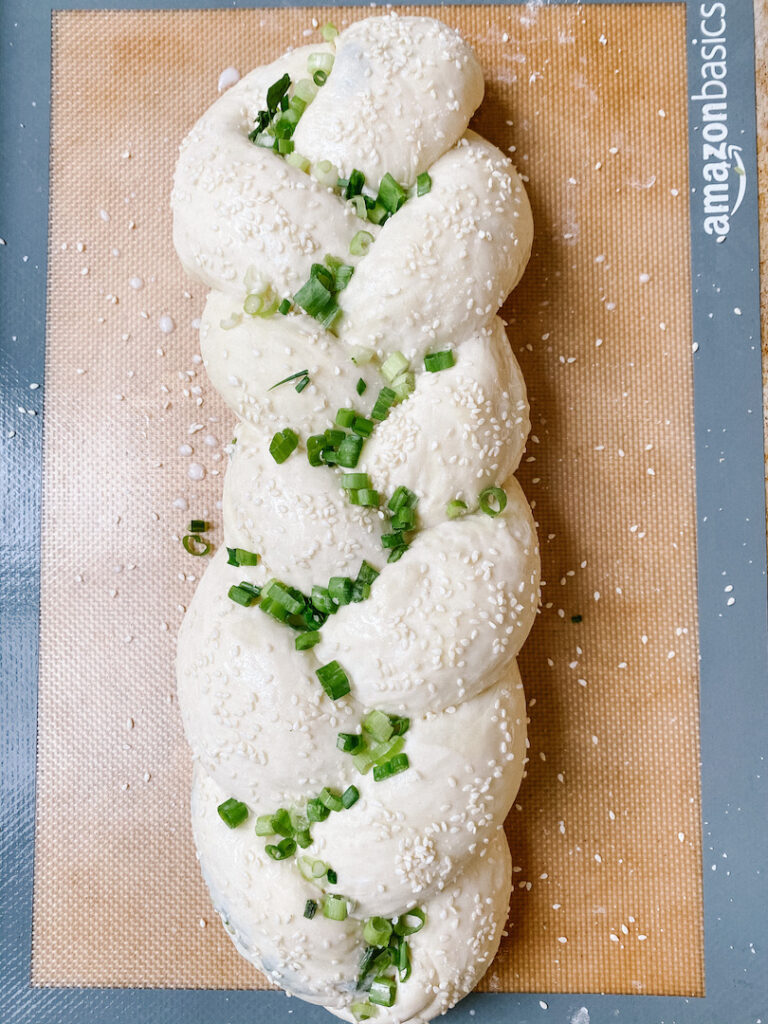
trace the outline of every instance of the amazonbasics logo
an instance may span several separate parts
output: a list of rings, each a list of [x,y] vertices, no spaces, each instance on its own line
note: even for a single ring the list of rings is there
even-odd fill
[[[731,220],[743,201],[746,188],[746,177],[740,146],[729,143],[726,26],[726,4],[722,2],[700,4],[699,11],[701,19],[699,48],[701,84],[699,94],[691,97],[692,102],[701,104],[698,120],[702,139],[702,175],[704,182],[702,193],[704,231],[720,239],[729,233]]]

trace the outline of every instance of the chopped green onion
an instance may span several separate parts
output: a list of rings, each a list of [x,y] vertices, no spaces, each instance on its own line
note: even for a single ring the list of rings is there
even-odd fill
[[[408,371],[398,376],[392,383],[392,387],[395,392],[396,397],[399,401],[403,401],[409,397],[415,390],[415,373]]]
[[[296,372],[284,378],[268,388],[268,392],[284,384],[299,379],[308,375],[308,370],[304,369]],[[283,302],[288,302],[290,307],[290,303],[287,299]]]
[[[270,836],[276,834],[272,822],[273,816],[269,814],[257,816],[255,827],[255,833],[259,836]]]
[[[242,321],[242,312],[234,311],[226,318],[221,319],[219,326],[224,330],[230,330],[239,325]]]
[[[289,810],[280,807],[272,816],[271,823],[274,832],[284,837],[290,837],[294,835],[294,830]]]
[[[363,220],[367,219],[367,209],[363,195],[355,195],[350,198],[349,202],[358,217]]]
[[[375,581],[379,574],[379,572],[372,566],[364,560],[361,565],[357,578],[357,581],[362,583],[371,584]]]
[[[211,544],[198,534],[188,534],[183,537],[182,544],[186,551],[192,555],[198,557],[207,555],[211,549]],[[202,549],[198,549],[197,545],[202,545]]]
[[[394,403],[396,398],[395,392],[390,387],[383,387],[380,391],[371,413],[371,419],[379,421],[383,421],[387,416],[391,407]]]
[[[252,316],[258,316],[263,318],[271,316],[276,312],[279,304],[279,299],[271,286],[267,285],[262,291],[249,293],[246,297],[243,307],[244,312]]]
[[[319,69],[313,73],[312,78],[313,81],[316,86],[321,87],[326,83],[328,76],[326,72],[321,69]]]
[[[230,587],[228,593],[228,597],[233,601],[245,607],[249,607],[255,604],[259,596],[258,589],[254,586],[252,589],[242,584]]]
[[[251,552],[244,549],[236,548],[235,551],[235,557],[237,560],[234,564],[241,566],[254,566],[258,564],[259,556],[257,553]]]
[[[318,908],[318,903],[312,899],[308,899],[305,904],[304,913],[304,917],[310,920],[314,917]]]
[[[377,1013],[376,1009],[369,1001],[359,1001],[352,1004],[350,1008],[353,1015],[356,1021],[364,1021],[369,1019]]]
[[[581,623],[583,620],[583,616],[580,614],[575,615],[571,616],[571,622],[575,624]]]
[[[504,491],[498,487],[491,487],[483,490],[480,494],[478,498],[480,509],[487,515],[494,518],[504,511],[507,504],[507,497]]]
[[[409,362],[400,351],[395,351],[389,355],[381,366],[381,373],[390,384],[401,374],[408,370],[409,366]]]
[[[321,803],[331,811],[339,812],[343,809],[342,797],[327,787],[324,787],[319,794],[319,799]]]
[[[410,724],[410,720],[408,717],[390,716],[393,727],[393,735],[398,736],[402,736],[408,731]]]
[[[350,174],[347,184],[345,188],[344,197],[349,199],[360,194],[365,184],[365,174],[357,169],[353,169]]]
[[[323,433],[322,435],[312,435],[307,438],[307,454],[310,465],[315,466],[320,466],[323,464],[322,459],[322,454],[327,445],[326,437]]]
[[[452,350],[445,350],[437,352],[425,354],[424,363],[425,369],[429,372],[437,372],[451,367],[455,365],[455,357]]]
[[[338,876],[336,871],[332,868],[328,868],[326,875],[328,883],[332,885],[337,884],[338,880]]]
[[[349,490],[349,499],[351,504],[366,507],[378,507],[381,502],[381,496],[377,490],[369,488]]]
[[[355,255],[365,255],[371,245],[374,241],[373,235],[369,232],[365,230],[359,230],[353,237],[350,242],[349,249],[350,254]]]
[[[392,549],[389,554],[387,560],[388,563],[393,563],[398,561],[408,549],[408,544],[404,544],[399,547]]]
[[[391,533],[383,534],[381,537],[381,545],[386,549],[394,549],[403,545],[404,541],[401,532],[393,532]]]
[[[317,94],[317,88],[310,79],[304,78],[297,81],[294,85],[294,97],[300,98],[304,103],[308,105],[313,101]]]
[[[372,349],[362,346],[349,346],[348,351],[349,357],[355,365],[367,365],[374,359],[375,353]]]
[[[281,138],[276,140],[276,151],[281,155],[288,155],[292,153],[295,145],[292,139]]]
[[[446,514],[449,519],[459,518],[467,512],[468,508],[467,504],[461,500],[456,499],[448,502],[446,509]]]
[[[349,693],[351,688],[348,677],[336,659],[316,670],[316,674],[325,692],[332,700],[336,700],[344,696]]]
[[[351,434],[346,436],[339,446],[336,460],[337,464],[345,468],[355,468],[358,462],[363,443],[363,438],[355,434]]]
[[[340,606],[351,603],[352,593],[352,580],[348,577],[333,577],[329,579],[328,590],[331,598]]]
[[[340,480],[341,487],[346,490],[351,490],[370,487],[370,481],[367,473],[346,473],[341,475]]]
[[[311,316],[316,317],[322,314],[327,305],[332,302],[332,293],[317,276],[311,276],[308,281],[304,284],[294,296],[294,301]]]
[[[389,948],[381,949],[380,947],[366,946],[360,959],[359,966],[359,973],[356,986],[358,990],[365,989],[369,974],[384,971],[393,961],[393,951]],[[370,983],[366,986],[370,988]]]
[[[368,208],[367,215],[369,221],[378,225],[382,225],[388,220],[391,215],[384,203],[378,198],[373,205]]]
[[[347,428],[351,427],[355,420],[356,414],[353,409],[341,408],[336,413],[335,421],[339,426]]]
[[[337,921],[342,921],[346,919],[348,914],[346,898],[342,895],[330,894],[325,897],[323,909],[323,915],[327,918]]]
[[[296,850],[296,843],[294,839],[290,838],[285,838],[276,845],[267,844],[264,850],[270,858],[277,861],[281,861],[286,859],[294,854]]]
[[[306,376],[301,378],[295,386],[295,391],[300,394],[310,383],[310,377]]]
[[[286,94],[290,86],[291,81],[290,76],[286,73],[277,81],[268,88],[266,98],[266,104],[270,116],[275,114],[282,99]]]
[[[321,184],[330,187],[335,185],[338,178],[338,169],[329,160],[322,160],[311,166],[311,175]]]
[[[387,946],[392,932],[392,923],[383,917],[371,917],[366,920],[363,929],[363,937],[366,943],[372,946]]]
[[[321,641],[321,635],[319,631],[309,631],[300,634],[296,637],[295,644],[295,649],[298,651],[308,650]]]
[[[290,98],[289,104],[290,108],[296,112],[300,119],[302,115],[305,111],[308,103],[294,93],[294,96]]]
[[[334,55],[323,52],[316,52],[309,55],[307,61],[307,66],[308,72],[312,73],[318,70],[324,71],[328,75],[332,70],[334,63]]]
[[[374,424],[372,420],[361,416],[356,416],[353,425],[353,429],[355,433],[365,438],[370,437],[374,428]]]
[[[363,378],[359,378],[356,385],[356,390],[358,395],[362,395],[367,388],[367,384]]]
[[[373,765],[374,761],[370,751],[364,748],[353,754],[352,758],[354,766],[360,774],[366,774]]]
[[[416,494],[407,487],[400,484],[393,493],[388,503],[388,507],[394,514],[405,508],[415,508],[418,503],[418,498]]]
[[[237,559],[237,548],[227,548],[228,555],[227,564],[235,566],[239,566],[239,563]]]
[[[327,23],[322,27],[321,32],[323,39],[327,42],[332,42],[338,35],[338,29],[331,23]]]
[[[423,172],[417,176],[416,182],[417,196],[421,196],[427,194],[431,191],[432,183],[430,175],[426,172]]]
[[[373,772],[374,781],[382,781],[406,770],[409,768],[409,760],[407,754],[401,753],[380,765],[375,765]]]
[[[395,1001],[397,983],[395,979],[382,976],[378,976],[373,980],[370,991],[370,1002],[379,1005],[386,1007],[391,1007]]]
[[[332,275],[332,289],[335,293],[345,289],[354,273],[354,267],[340,259],[328,254],[324,258],[325,263]]]
[[[382,742],[387,740],[393,735],[393,727],[389,715],[382,711],[378,710],[372,710],[363,718],[362,727],[367,732],[378,742]]]
[[[389,739],[375,744],[369,751],[370,756],[374,764],[380,766],[402,750],[404,743],[402,736],[397,736],[393,735]]]
[[[298,858],[297,865],[299,871],[306,880],[317,883],[319,879],[325,877],[329,865],[323,861],[304,855]]]
[[[323,328],[333,333],[334,324],[341,314],[341,309],[335,301],[330,301],[322,311],[316,318],[320,323]]]
[[[337,606],[330,594],[327,588],[320,587],[316,585],[313,586],[310,599],[313,606],[319,611],[327,615],[333,614],[337,610]]]
[[[342,802],[344,809],[350,809],[358,800],[360,795],[358,788],[351,784],[344,792],[342,795]]]
[[[217,811],[222,821],[231,829],[236,828],[247,819],[249,812],[246,804],[233,798],[229,798],[217,807]]]
[[[281,465],[287,459],[298,446],[298,437],[296,433],[288,427],[274,435],[270,443],[269,450],[275,462]]]
[[[302,848],[308,848],[312,843],[312,839],[310,831],[307,829],[302,829],[296,833],[295,838],[298,845]]]
[[[414,907],[398,917],[394,924],[394,932],[399,936],[408,936],[414,934],[422,929],[426,921],[426,914],[420,907]]]
[[[285,155],[285,162],[290,165],[297,168],[304,173],[309,173],[311,165],[309,160],[304,156],[294,150],[294,151]],[[284,312],[281,308],[279,312]]]
[[[354,753],[362,746],[364,741],[360,735],[347,733],[339,733],[337,736],[337,748],[346,753]]]
[[[400,532],[409,531],[415,529],[415,511],[411,508],[403,508],[393,515],[391,522],[393,529]]]
[[[199,533],[206,532],[208,528],[207,522],[203,520],[198,520],[196,519],[191,521],[188,529],[190,533]]]
[[[324,820],[330,815],[330,809],[325,806],[319,799],[313,798],[308,801],[307,806],[307,817],[310,822],[319,822]]]
[[[408,980],[411,974],[411,966],[408,943],[404,938],[401,938],[397,948],[396,963],[400,982],[404,983]]]
[[[394,214],[400,209],[407,199],[407,195],[405,191],[388,171],[381,180],[377,199],[390,214]]]

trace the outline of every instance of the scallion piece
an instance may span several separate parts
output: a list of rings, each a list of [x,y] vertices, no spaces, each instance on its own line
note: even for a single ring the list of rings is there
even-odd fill
[[[329,884],[333,885],[337,884],[338,880],[338,876],[336,871],[332,868],[328,868],[326,875],[327,880]]]
[[[319,801],[330,810],[337,812],[343,810],[343,803],[340,795],[336,793],[328,787],[324,787],[319,794]]]
[[[327,445],[325,434],[320,435],[312,435],[307,438],[307,455],[310,465],[315,466],[321,466],[323,463],[323,452]]]
[[[409,936],[421,930],[426,922],[426,913],[419,907],[414,907],[398,917],[394,924],[394,932],[399,936]]]
[[[377,743],[370,748],[369,753],[372,760],[375,765],[382,765],[395,755],[400,753],[404,745],[404,741],[401,735],[392,735],[389,739]]]
[[[408,717],[390,716],[393,727],[393,735],[398,736],[402,736],[408,731],[410,724],[410,720]]]
[[[355,468],[359,460],[360,453],[363,445],[363,438],[355,434],[348,434],[340,444],[336,456],[336,463],[340,466],[346,468]]]
[[[326,23],[321,30],[321,34],[325,42],[333,42],[338,35],[338,29],[331,23]]]
[[[333,700],[337,700],[349,693],[351,688],[348,677],[336,659],[316,670],[316,674],[326,694]]]
[[[351,504],[366,507],[378,507],[381,502],[381,496],[377,490],[369,488],[349,490],[349,499]]]
[[[317,94],[317,87],[308,79],[299,79],[294,85],[294,97],[300,98],[304,103],[308,105],[313,101]]]
[[[408,370],[409,366],[409,362],[403,354],[399,351],[395,351],[388,356],[381,366],[381,373],[390,384],[399,376]]]
[[[359,378],[356,385],[356,391],[358,395],[362,395],[366,391],[367,387],[366,381],[362,378]]]
[[[376,741],[381,742],[388,740],[392,735],[394,730],[389,716],[385,712],[378,710],[372,710],[365,715],[362,722],[362,726],[363,730],[371,735]]]
[[[400,485],[394,491],[388,503],[388,507],[391,512],[396,513],[405,508],[415,508],[418,503],[418,498],[416,494],[407,487]]]
[[[312,78],[313,81],[316,86],[321,87],[326,83],[328,76],[326,72],[321,69],[319,69],[313,73]]]
[[[318,276],[311,276],[308,281],[304,284],[294,296],[294,302],[307,312],[310,316],[316,317],[321,314],[325,308],[332,300],[332,293]]]
[[[310,920],[314,917],[318,909],[318,905],[316,901],[312,899],[308,899],[305,904],[304,913],[304,917]]]
[[[360,795],[358,788],[351,784],[344,792],[342,795],[342,802],[344,809],[350,809],[358,800]]]
[[[307,631],[309,632],[300,633],[295,640],[295,649],[298,651],[308,650],[320,642],[321,636],[320,631]]]
[[[308,376],[308,370],[304,369],[296,372],[286,377],[269,387],[268,392],[286,383]],[[290,303],[287,299],[283,302],[288,302],[288,307],[290,310]]]
[[[403,983],[407,981],[411,974],[411,966],[408,943],[404,938],[401,938],[397,948],[396,959],[395,965],[397,969],[400,982]]]
[[[411,508],[403,508],[393,515],[391,522],[393,529],[400,532],[409,531],[413,530],[415,526],[415,511]]]
[[[235,566],[239,566],[239,563],[237,559],[237,548],[227,548],[228,555],[227,564]]]
[[[449,501],[446,507],[446,514],[450,520],[461,517],[467,512],[468,508],[467,503],[461,500],[455,499],[450,501]]]
[[[378,225],[382,225],[388,220],[391,215],[384,204],[378,199],[367,209],[367,216],[369,221]]]
[[[430,175],[426,172],[423,172],[417,176],[416,185],[417,196],[421,196],[427,194],[431,191],[432,183]]]
[[[276,463],[281,464],[287,459],[298,446],[298,437],[296,433],[289,428],[285,429],[276,433],[273,437],[269,447],[269,451]]]
[[[357,169],[353,169],[349,177],[347,184],[345,188],[344,197],[349,199],[360,194],[365,184],[365,174]]]
[[[407,194],[404,190],[388,171],[381,180],[377,199],[390,214],[394,214],[400,209],[407,199]]]
[[[318,70],[324,71],[328,75],[332,70],[334,63],[334,55],[323,52],[314,52],[309,55],[307,61],[307,68],[309,73],[313,73]]]
[[[370,481],[367,473],[343,473],[340,478],[340,484],[343,489],[348,490],[352,490],[370,487]]]
[[[403,401],[409,397],[415,390],[415,373],[407,371],[398,376],[392,383],[392,387],[398,401]]]
[[[356,753],[363,744],[363,740],[361,736],[357,734],[339,733],[337,736],[337,748],[346,753]]]
[[[250,293],[246,296],[243,307],[244,312],[252,316],[258,316],[264,318],[272,316],[277,310],[279,303],[279,299],[271,286],[267,285],[262,291]]]
[[[382,976],[378,976],[372,981],[369,998],[371,1003],[387,1007],[391,1007],[395,1001],[397,983],[395,979]]]
[[[281,861],[286,859],[294,854],[296,850],[296,841],[292,838],[285,838],[276,845],[266,844],[265,851],[272,860]]]
[[[334,334],[333,328],[341,313],[341,309],[334,300],[330,300],[316,318],[323,328]]]
[[[320,587],[316,585],[312,588],[310,600],[313,606],[319,611],[327,615],[334,614],[338,607],[331,596],[327,588]]]
[[[376,1008],[369,1001],[359,1001],[352,1003],[350,1009],[356,1021],[366,1021],[376,1015]]]
[[[349,577],[331,577],[328,586],[328,591],[331,598],[339,607],[351,603],[353,582]]]
[[[308,847],[312,844],[312,837],[309,829],[303,829],[295,833],[295,838],[298,846],[304,849]]]
[[[199,533],[206,532],[208,528],[208,523],[203,520],[199,520],[195,519],[190,522],[189,529],[189,533]]]
[[[372,234],[365,230],[359,230],[353,237],[350,242],[349,249],[350,254],[355,255],[365,255],[373,242],[374,238]]]
[[[401,546],[391,549],[387,559],[387,563],[393,563],[398,561],[408,549],[408,544],[403,543]]]
[[[394,549],[403,545],[404,541],[401,532],[393,532],[391,533],[383,534],[381,537],[381,545],[386,549]]]
[[[185,550],[190,554],[197,557],[205,556],[210,552],[212,545],[198,534],[187,534],[182,539],[182,544]],[[202,544],[202,547],[197,547]]]
[[[327,254],[324,259],[325,264],[332,274],[332,290],[336,293],[345,289],[354,273],[354,267],[335,257]]]
[[[235,551],[235,557],[237,560],[234,564],[241,566],[254,566],[258,564],[259,556],[257,553],[251,552],[244,549],[236,548]]]
[[[231,829],[236,828],[247,819],[249,812],[246,804],[233,798],[229,798],[217,807],[217,811],[222,821]]]
[[[295,386],[295,391],[300,394],[310,383],[310,379],[307,375],[298,381]]]
[[[505,510],[507,503],[507,497],[504,491],[498,487],[491,487],[483,490],[478,497],[479,506],[482,512],[491,517],[495,517]]]
[[[229,587],[228,598],[244,607],[249,607],[255,604],[259,596],[258,588],[254,586],[248,588],[242,584]]]
[[[391,407],[394,403],[396,398],[395,392],[390,387],[383,387],[380,391],[371,413],[371,419],[379,421],[383,421],[387,416]]]
[[[329,160],[321,160],[312,166],[311,171],[312,176],[321,184],[327,187],[331,187],[335,186],[338,176],[338,169]],[[324,85],[325,77],[322,82],[315,83],[319,85]],[[325,74],[321,72],[317,74]]]
[[[286,94],[290,86],[291,81],[290,76],[286,73],[277,81],[270,86],[267,91],[266,100],[267,108],[270,116],[275,114],[279,106],[282,99]]]
[[[307,817],[310,823],[323,821],[330,815],[330,809],[325,806],[319,799],[313,798],[308,801],[307,806]]]
[[[392,933],[392,925],[390,921],[385,918],[376,916],[367,919],[364,924],[363,933],[364,941],[369,945],[378,947],[387,945]]]
[[[276,834],[272,822],[273,816],[269,814],[264,815],[259,815],[256,820],[255,827],[255,833],[259,836],[270,836]]]
[[[327,918],[337,921],[342,921],[346,919],[348,914],[346,898],[344,896],[333,894],[328,894],[325,898],[323,908],[323,915]]]
[[[452,350],[445,350],[437,352],[425,354],[424,363],[425,369],[429,372],[437,372],[451,367],[455,365],[455,357]]]
[[[295,144],[292,139],[281,138],[276,140],[276,151],[281,155],[287,155],[293,152]]]
[[[355,420],[356,414],[353,409],[345,408],[339,408],[336,414],[335,423],[342,427],[348,428],[352,426]]]
[[[370,419],[360,416],[356,416],[352,427],[355,433],[364,438],[368,438],[372,434],[374,427],[374,422]]]
[[[352,760],[355,767],[359,773],[365,775],[373,765],[374,761],[369,750],[364,748],[353,754]]]
[[[407,754],[400,753],[380,765],[375,765],[373,772],[374,781],[382,781],[406,770],[409,768],[409,760]]]
[[[291,819],[290,812],[284,808],[279,808],[272,816],[271,821],[272,827],[274,832],[284,837],[292,837],[294,833],[294,829]]]
[[[361,565],[357,578],[357,581],[362,583],[371,584],[375,581],[379,574],[379,572],[372,566],[364,560]]]

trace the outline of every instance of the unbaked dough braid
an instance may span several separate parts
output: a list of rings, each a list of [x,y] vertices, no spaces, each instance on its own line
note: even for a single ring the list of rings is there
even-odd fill
[[[423,909],[427,923],[410,938],[411,979],[398,984],[395,1005],[375,1011],[378,1022],[428,1021],[472,990],[495,956],[507,915],[512,869],[502,827],[523,775],[526,743],[525,702],[516,661],[538,603],[539,557],[532,514],[514,475],[530,428],[525,387],[497,311],[524,271],[533,237],[530,209],[521,180],[505,155],[466,127],[483,94],[482,72],[470,47],[452,30],[432,19],[388,16],[353,23],[331,44],[300,48],[243,78],[205,113],[182,144],[172,197],[175,245],[186,269],[210,288],[199,334],[210,379],[239,419],[224,488],[225,545],[259,554],[257,566],[230,565],[225,549],[216,552],[186,615],[179,639],[178,688],[185,729],[194,754],[193,825],[201,866],[217,908],[241,953],[287,991],[351,1020],[366,918]],[[333,70],[295,127],[295,151],[314,164],[331,160],[345,179],[359,169],[375,192],[387,172],[407,189],[427,170],[432,190],[407,201],[383,226],[365,222],[337,190],[247,138],[270,86],[284,74],[302,80],[311,53],[334,54]],[[383,498],[381,510],[351,504],[336,467],[310,465],[306,439],[330,428],[340,407],[367,417],[382,385],[381,365],[393,352],[401,352],[415,374],[415,389],[366,438],[356,468]],[[242,580],[261,587],[274,578],[307,594],[333,577],[356,578],[363,560],[380,571],[366,599],[342,605],[322,626],[317,646],[297,652],[295,631],[255,606],[244,607],[227,596]],[[255,279],[279,298],[294,296],[327,254],[345,260],[355,272],[337,299],[342,313],[332,334],[295,305],[289,315],[249,316],[242,309]],[[358,772],[351,755],[337,748],[338,732],[354,733],[373,709],[411,720],[402,742],[409,769],[382,781]],[[312,846],[280,862],[270,858],[253,822],[282,808],[300,811],[326,787],[340,793],[354,784],[358,802],[311,825]],[[416,531],[400,560],[388,562],[380,539],[390,528],[385,503],[400,486],[418,495]],[[323,889],[347,898],[346,920],[303,916],[307,899],[323,904],[324,893],[297,869],[299,854],[331,864],[338,880]],[[315,671],[336,659],[348,677],[352,692],[335,701],[325,694]],[[279,465],[269,453],[272,437],[287,428],[297,433],[300,447]],[[478,510],[478,495],[489,486],[503,488],[508,504],[495,518]],[[249,820],[229,830],[216,811],[230,797],[247,804]],[[424,355],[451,350],[455,366],[426,373]],[[303,390],[271,384],[303,368],[311,381]],[[350,242],[362,228],[374,236],[367,253],[350,256]],[[467,503],[467,514],[451,519],[445,509],[453,500]]]

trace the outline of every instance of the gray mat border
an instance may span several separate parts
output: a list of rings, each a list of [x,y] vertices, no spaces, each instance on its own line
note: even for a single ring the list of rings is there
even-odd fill
[[[747,192],[723,244],[703,232],[700,103],[689,103],[694,337],[698,347],[694,357],[702,717],[701,722],[707,996],[703,999],[565,994],[472,994],[448,1015],[452,1024],[525,1024],[550,1021],[567,1024],[582,1005],[588,1008],[591,1024],[768,1024],[768,790],[763,752],[768,734],[768,651],[755,139],[753,12],[749,0],[726,0],[729,140],[741,146]],[[145,1024],[184,1020],[192,1024],[250,1024],[295,1019],[303,1024],[323,1024],[331,1019],[325,1012],[275,992],[32,988],[30,984],[32,881],[33,877],[43,388],[30,392],[29,382],[44,383],[50,96],[50,22],[52,10],[252,8],[238,0],[99,0],[0,0],[0,235],[9,244],[0,246],[0,445],[0,766],[0,910],[0,1009],[7,1024],[133,1024],[138,1015]],[[698,91],[702,8],[710,9],[710,29],[719,15],[719,0],[687,1],[689,97]],[[734,584],[735,605],[726,605],[725,582]]]

